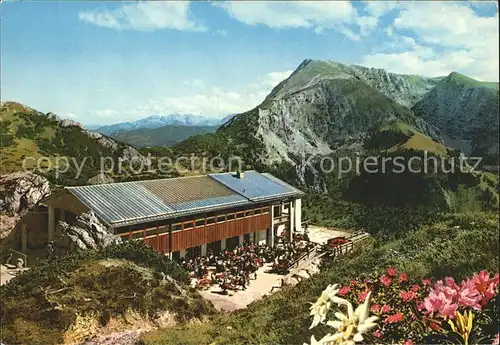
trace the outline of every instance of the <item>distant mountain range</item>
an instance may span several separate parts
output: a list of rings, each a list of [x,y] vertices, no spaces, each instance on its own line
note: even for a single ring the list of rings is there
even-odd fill
[[[177,126],[202,127],[218,127],[231,119],[235,115],[229,115],[222,118],[216,118],[204,116],[187,114],[172,114],[163,116],[155,115],[130,122],[125,122],[102,126],[98,125],[85,126],[88,128],[107,135],[112,135],[123,132],[144,129],[154,129],[168,125]]]
[[[162,147],[171,146],[198,134],[213,133],[220,127],[218,126],[204,126],[198,125],[194,126],[184,125],[167,125],[156,128],[142,128],[130,130],[124,130],[109,134],[111,137],[122,142],[141,148],[146,147]]]
[[[36,168],[37,159],[45,157],[46,176],[57,184],[79,184],[84,183],[99,175],[101,157],[108,157],[117,162],[121,161],[125,168],[130,162],[146,162],[146,158],[135,148],[97,132],[82,128],[79,123],[69,120],[62,119],[52,113],[43,113],[20,103],[12,102],[0,103],[0,140],[1,144],[0,155],[0,170],[1,174],[21,171],[23,167],[23,159],[28,157],[25,167],[29,169]],[[59,166],[65,173],[57,176],[52,168]],[[68,162],[67,168],[61,165],[67,165],[62,158],[66,158]],[[82,168],[79,172],[77,165]]]
[[[451,208],[457,205],[475,204],[479,199],[498,206],[498,185],[490,182],[494,175],[454,174],[352,174],[344,179],[337,178],[335,173],[328,173],[319,168],[322,158],[366,156],[388,157],[396,155],[406,157],[421,156],[425,152],[441,157],[456,157],[461,150],[466,156],[480,156],[488,166],[498,166],[499,148],[499,106],[498,83],[481,82],[455,72],[446,76],[435,78],[391,73],[384,70],[317,60],[305,60],[288,78],[277,85],[260,105],[243,113],[221,119],[190,115],[151,116],[137,121],[98,127],[95,132],[82,129],[76,123],[59,119],[53,114],[43,114],[25,106],[10,102],[1,105],[0,112],[4,121],[0,123],[1,154],[2,168],[8,172],[19,170],[22,157],[47,155],[82,158],[90,156],[97,163],[100,156],[109,155],[117,158],[138,157],[155,149],[143,149],[139,152],[125,143],[140,146],[171,146],[167,151],[174,156],[196,154],[208,158],[218,156],[225,158],[239,156],[245,162],[245,167],[270,172],[305,189],[348,198],[352,200],[377,204],[403,205],[407,203]],[[97,167],[94,163],[84,172],[86,178],[93,177]]]

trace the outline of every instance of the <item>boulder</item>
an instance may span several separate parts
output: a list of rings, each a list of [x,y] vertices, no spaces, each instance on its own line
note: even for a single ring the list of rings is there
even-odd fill
[[[121,238],[109,232],[106,227],[102,224],[92,211],[82,214],[78,216],[74,224],[70,225],[62,221],[57,224],[53,243],[48,246],[49,252],[53,250],[53,255],[60,256],[79,250],[96,249],[101,249],[113,244],[121,243]]]
[[[93,185],[98,184],[102,184],[113,183],[114,181],[115,180],[111,177],[102,172],[99,173],[99,174],[91,178],[87,181],[88,183]]]
[[[47,179],[43,177],[30,172],[15,172],[17,173],[6,174],[0,177],[0,211],[11,216],[21,215],[30,208],[37,204],[42,199],[48,196],[51,192],[49,183]]]
[[[47,179],[43,177],[30,172],[14,172],[16,173],[5,174],[0,177],[0,239],[2,250],[11,245],[14,237],[13,230],[18,221],[32,208],[41,200],[46,197],[51,193],[50,185]]]

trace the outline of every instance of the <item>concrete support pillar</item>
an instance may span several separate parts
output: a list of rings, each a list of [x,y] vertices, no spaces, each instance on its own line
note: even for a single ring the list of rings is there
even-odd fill
[[[23,222],[21,225],[21,252],[25,254],[27,254],[27,229],[25,224]]]
[[[186,256],[186,250],[180,250],[180,258],[185,258]]]
[[[256,244],[262,245],[266,244],[266,230],[261,230],[256,233]]]
[[[275,242],[274,237],[274,207],[271,205],[270,215],[271,219],[271,223],[270,228],[271,229],[270,233],[270,237],[268,245],[272,247],[273,247]]]
[[[302,217],[301,200],[300,198],[295,200],[294,208],[295,216],[295,229],[300,231],[302,228]]]
[[[221,240],[221,252],[224,252],[226,249],[226,238],[222,239]]]
[[[244,235],[239,235],[239,243],[238,241],[239,245],[243,245],[244,241]]]
[[[294,200],[289,203],[289,229],[288,233],[289,237],[289,241],[292,241],[293,237],[294,228],[295,224],[294,219],[295,221],[295,211],[294,213],[295,208],[294,206],[295,202]]]
[[[55,208],[51,206],[48,206],[48,240],[49,242],[53,240],[55,235]]]
[[[207,254],[207,244],[202,244],[201,247],[201,256],[206,256]]]

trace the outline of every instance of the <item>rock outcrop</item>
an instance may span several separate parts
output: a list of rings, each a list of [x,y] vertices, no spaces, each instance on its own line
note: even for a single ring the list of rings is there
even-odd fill
[[[50,185],[47,179],[43,177],[30,172],[18,172],[16,173],[6,174],[0,177],[0,211],[12,216],[22,214],[27,210],[38,203],[42,199],[51,193]]]
[[[121,238],[109,232],[103,224],[99,220],[91,210],[90,212],[84,213],[78,216],[74,224],[70,225],[64,222],[58,222],[56,229],[53,244],[49,244],[49,252],[53,250],[53,255],[58,256],[62,256],[78,250],[97,249],[101,249],[113,244],[121,243]]]
[[[30,172],[18,172],[16,173],[6,174],[0,177],[0,240],[4,246],[3,240],[7,238],[19,220],[27,211],[35,206],[39,201],[48,196],[51,192],[51,188],[47,179],[43,177]]]
[[[88,183],[93,185],[98,184],[102,184],[113,183],[114,181],[114,179],[103,172],[100,172],[99,174],[91,178],[87,181]]]
[[[499,103],[498,84],[494,83],[479,82],[457,73],[453,72],[423,97],[412,109],[415,114],[439,129],[446,145],[459,149],[467,155],[491,156],[498,158],[499,150],[498,132],[499,128]]]

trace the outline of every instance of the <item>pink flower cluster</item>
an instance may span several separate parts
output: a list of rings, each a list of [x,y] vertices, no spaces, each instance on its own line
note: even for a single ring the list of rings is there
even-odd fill
[[[444,281],[440,280],[436,282],[429,294],[424,300],[421,307],[427,315],[436,313],[443,317],[453,319],[459,307],[470,307],[479,311],[496,295],[499,282],[499,275],[497,274],[490,278],[490,274],[486,271],[482,271],[476,274],[470,279],[462,281],[460,285],[456,284],[453,278],[447,277]]]

